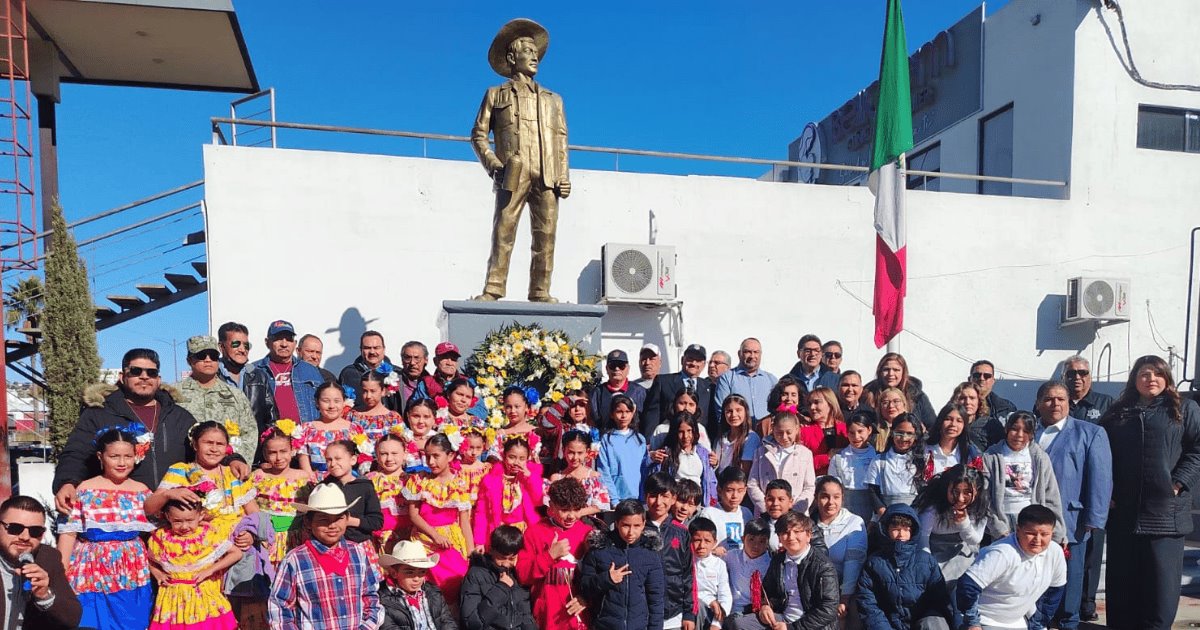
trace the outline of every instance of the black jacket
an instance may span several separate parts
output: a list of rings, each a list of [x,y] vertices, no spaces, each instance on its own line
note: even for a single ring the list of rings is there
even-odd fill
[[[348,503],[359,499],[349,510],[349,515],[360,519],[360,524],[356,527],[347,527],[345,537],[348,541],[357,543],[371,540],[373,532],[383,528],[383,518],[380,502],[372,481],[361,477],[344,484],[336,479],[329,477],[322,482],[338,485],[342,489]]]
[[[500,568],[487,554],[473,554],[470,559],[470,567],[463,581],[460,596],[462,618],[465,630],[517,629],[524,630],[539,630],[533,618],[529,591],[519,583],[514,569]],[[502,573],[508,573],[515,586],[509,587],[499,580]]]
[[[126,401],[124,391],[114,385],[94,384],[85,389],[83,410],[59,457],[52,486],[54,493],[67,483],[77,485],[82,481],[100,474],[99,462],[93,442],[99,429],[110,426],[124,427],[140,420]],[[157,425],[153,432],[153,446],[143,461],[136,465],[131,477],[152,489],[157,488],[168,467],[175,463],[187,461],[190,450],[187,433],[195,423],[194,417],[174,400],[175,389],[164,385],[155,397],[160,410]]]
[[[625,392],[612,392],[605,383],[597,384],[592,390],[589,396],[590,410],[601,435],[614,426],[610,418],[611,401],[616,394],[622,393],[631,398],[637,407],[632,428],[636,431],[642,432],[646,398],[648,391],[644,388],[629,381]]]
[[[592,617],[591,628],[601,629],[648,630],[663,630],[665,589],[662,561],[658,553],[659,540],[656,533],[648,528],[636,544],[628,545],[613,531],[599,530],[591,532],[588,537],[588,551],[581,562],[578,593],[587,600]],[[609,572],[611,567],[627,566],[631,572],[618,584],[613,583]]]
[[[1007,415],[1017,411],[1017,407],[1013,402],[998,395],[993,391],[988,394],[985,399],[987,403],[990,413],[997,418],[1006,418]]]
[[[415,623],[405,599],[403,591],[391,588],[385,584],[380,587],[379,594],[380,602],[384,612],[384,618],[379,630],[414,630]],[[457,624],[440,590],[430,582],[426,582],[422,588],[428,611],[434,626],[439,630],[458,630]]]
[[[694,589],[694,565],[688,530],[675,523],[669,516],[661,528],[652,521],[647,520],[646,531],[655,533],[662,543],[659,550],[662,560],[666,592],[666,600],[664,608],[664,620],[682,614],[685,621],[696,621],[698,605]]]
[[[1069,414],[1073,417],[1089,422],[1096,423],[1104,416],[1113,402],[1113,398],[1109,395],[1097,392],[1093,389],[1089,389],[1088,393],[1078,401],[1071,401]]]
[[[243,366],[240,373],[240,380],[236,383],[229,374],[228,362],[223,360],[218,376],[225,382],[241,390],[246,396],[249,402],[260,432],[264,431],[268,426],[278,419],[271,384],[267,382],[268,375],[255,369],[252,363],[248,363]]]
[[[1131,534],[1181,536],[1191,533],[1193,529],[1191,512],[1192,496],[1200,482],[1200,409],[1194,401],[1181,400],[1182,423],[1171,418],[1166,396],[1159,396],[1146,406],[1113,407],[1101,421],[1113,450],[1113,505],[1105,528]],[[1174,493],[1174,483],[1179,483],[1183,489],[1177,497]]]
[[[645,398],[645,406],[642,412],[641,432],[649,442],[656,427],[672,416],[674,399],[684,388],[685,373],[680,372],[656,376]],[[696,392],[699,402],[698,410],[703,413],[703,421],[708,436],[713,440],[718,439],[720,434],[716,414],[712,408],[713,400],[713,385],[703,374],[696,377]],[[712,443],[705,447],[713,448]]]
[[[356,399],[361,399],[361,390],[362,376],[372,369],[366,363],[364,359],[360,356],[352,363],[343,368],[338,377],[338,382],[344,387],[350,387],[354,390]],[[383,397],[382,403],[389,410],[401,412],[403,407],[398,395],[388,394]],[[398,369],[385,354],[384,361],[393,365],[393,369]]]
[[[797,585],[804,612],[800,619],[787,625],[790,630],[836,629],[838,625],[838,607],[840,603],[840,584],[836,569],[825,554],[812,548],[797,568]],[[781,551],[773,555],[763,582],[763,591],[778,620],[787,606],[787,588],[784,582],[784,565],[788,555]]]

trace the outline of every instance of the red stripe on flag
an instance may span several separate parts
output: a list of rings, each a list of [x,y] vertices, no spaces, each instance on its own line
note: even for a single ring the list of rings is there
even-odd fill
[[[894,253],[877,233],[876,246],[876,263],[873,310],[875,318],[875,345],[881,349],[891,339],[903,329],[903,303],[906,292],[906,246]]]

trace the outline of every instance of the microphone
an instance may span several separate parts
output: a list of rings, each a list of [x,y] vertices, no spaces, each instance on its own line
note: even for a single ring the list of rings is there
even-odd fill
[[[18,557],[18,569],[28,564],[33,564],[35,561],[33,554],[29,552],[25,552]],[[22,590],[29,593],[32,589],[31,581],[27,579],[24,579],[22,585]]]

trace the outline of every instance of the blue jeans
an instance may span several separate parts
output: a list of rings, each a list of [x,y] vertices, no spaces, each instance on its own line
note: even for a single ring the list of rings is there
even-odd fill
[[[1067,581],[1061,604],[1055,616],[1057,627],[1063,630],[1076,630],[1080,622],[1080,607],[1084,584],[1084,575],[1086,567],[1088,540],[1086,539],[1080,542],[1068,544],[1068,549],[1070,556],[1067,560]],[[1050,625],[1046,620],[1038,620],[1043,626]]]

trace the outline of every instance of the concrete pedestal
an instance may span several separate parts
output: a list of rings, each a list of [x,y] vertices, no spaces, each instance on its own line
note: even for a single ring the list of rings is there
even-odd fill
[[[546,330],[561,330],[590,354],[600,354],[602,319],[608,310],[605,305],[553,304],[521,302],[442,301],[443,312],[439,320],[441,337],[456,344],[467,358],[489,333],[513,322],[523,325],[537,324]]]

